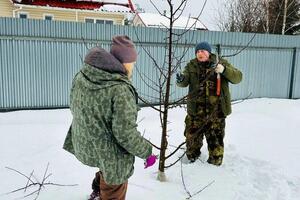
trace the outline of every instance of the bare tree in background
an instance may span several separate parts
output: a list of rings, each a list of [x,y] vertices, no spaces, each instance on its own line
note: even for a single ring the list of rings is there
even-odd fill
[[[287,12],[287,4],[288,0],[284,0],[283,16],[282,31],[282,35],[284,35],[285,31],[286,24]]]
[[[222,8],[219,12],[219,28],[224,31],[239,32],[271,33],[278,34],[292,34],[293,30],[292,28],[300,19],[300,4],[299,0],[227,0]]]
[[[300,0],[269,0],[269,9],[270,29],[270,33],[281,34],[293,34],[294,30],[293,27],[298,21],[299,24],[300,18]]]
[[[239,32],[262,32],[264,28],[263,29],[264,15],[264,6],[263,8],[264,1],[258,0],[226,0],[223,7],[221,12],[219,12],[219,28],[224,31]]]

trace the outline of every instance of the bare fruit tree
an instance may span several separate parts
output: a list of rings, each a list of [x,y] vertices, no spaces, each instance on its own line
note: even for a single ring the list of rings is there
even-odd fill
[[[155,95],[139,93],[139,100],[151,107],[159,113],[161,128],[161,139],[160,146],[156,145],[149,141],[152,145],[160,151],[159,159],[158,180],[162,181],[166,181],[165,169],[173,166],[180,161],[185,154],[184,142],[175,146],[168,143],[169,122],[169,110],[175,107],[180,106],[188,100],[195,99],[202,95],[200,88],[195,93],[191,93],[177,99],[173,97],[172,85],[173,85],[175,81],[172,77],[180,70],[182,65],[187,63],[187,55],[191,47],[195,47],[194,40],[196,27],[195,27],[205,7],[207,0],[203,1],[202,7],[197,17],[189,17],[184,28],[180,30],[174,28],[175,23],[181,16],[189,1],[185,0],[177,1],[178,5],[176,7],[172,0],[166,0],[168,6],[168,10],[162,11],[150,0],[150,1],[160,15],[168,20],[169,24],[161,24],[160,31],[164,33],[164,58],[162,61],[157,59],[153,52],[146,45],[142,45],[138,32],[135,32],[137,39],[140,45],[152,62],[154,67],[150,69],[156,74],[157,79],[148,76],[147,74],[140,72],[138,68],[136,70],[141,80]],[[221,57],[232,57],[238,55],[248,47],[255,37],[255,33],[248,43],[242,48],[232,55],[224,55]],[[217,106],[206,119],[207,122],[216,118]],[[174,160],[165,162],[175,155],[179,150],[183,150],[184,152]],[[215,73],[214,68],[211,68],[207,76],[203,81],[203,83],[207,81],[209,77]],[[148,99],[150,98],[157,103],[157,107],[153,106]],[[205,127],[206,123],[203,123],[202,127],[199,127],[199,132]],[[219,63],[215,63],[216,66]]]
[[[202,7],[197,17],[189,17],[183,29],[179,30],[174,28],[176,23],[181,17],[189,1],[187,0],[176,1],[176,6],[173,0],[166,0],[168,10],[161,11],[152,0],[150,0],[153,6],[160,15],[168,21],[168,24],[161,24],[160,30],[164,33],[165,37],[164,39],[165,43],[165,54],[163,63],[159,63],[147,47],[143,46],[141,47],[151,59],[154,65],[154,69],[156,72],[158,80],[154,80],[145,74],[140,74],[140,77],[149,88],[156,92],[158,97],[154,97],[158,102],[158,107],[150,106],[154,109],[159,112],[161,126],[162,128],[161,141],[160,148],[153,144],[153,146],[160,150],[159,161],[159,168],[158,179],[161,181],[166,181],[165,170],[166,168],[170,167],[181,159],[184,155],[181,156],[173,163],[166,165],[166,160],[175,154],[185,143],[185,142],[176,147],[174,151],[166,155],[168,147],[168,124],[169,110],[181,103],[183,103],[186,97],[171,101],[172,92],[171,89],[173,76],[185,61],[184,59],[190,49],[192,40],[195,32],[190,30],[196,30],[196,26],[205,7],[207,0],[203,1]],[[147,94],[141,94],[140,99],[144,104],[151,105],[146,99]],[[186,34],[190,34],[191,31],[192,35],[188,37],[190,41],[185,40]],[[136,34],[139,41],[140,41],[137,32]],[[147,81],[149,82],[152,84],[147,84]]]

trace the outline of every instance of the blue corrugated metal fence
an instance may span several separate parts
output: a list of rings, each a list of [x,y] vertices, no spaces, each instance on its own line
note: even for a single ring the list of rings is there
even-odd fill
[[[40,20],[29,20],[6,18],[0,18],[0,109],[49,108],[67,107],[69,102],[69,92],[73,76],[81,67],[84,56],[90,47],[100,44],[104,49],[109,49],[112,36],[124,34],[128,35],[135,41],[139,54],[133,81],[140,95],[144,97],[154,104],[158,103],[158,94],[153,88],[159,76],[154,69],[154,65],[150,57],[146,54],[145,49],[150,52],[160,66],[164,63],[165,53],[165,34],[161,29],[124,26],[99,25],[70,22],[51,22]],[[247,49],[236,56],[227,58],[244,73],[242,84],[231,85],[233,99],[241,99],[252,93],[251,97],[300,98],[300,36],[267,35],[257,34]],[[190,31],[179,42],[176,55],[180,56],[185,48],[189,48],[183,59],[182,70],[186,62],[194,57],[194,45],[201,41],[207,41],[213,45],[215,51],[219,45],[221,55],[234,54],[246,45],[254,34],[201,31]],[[176,87],[173,80],[171,100],[176,100],[185,94],[187,90]],[[176,30],[177,34],[184,30]]]

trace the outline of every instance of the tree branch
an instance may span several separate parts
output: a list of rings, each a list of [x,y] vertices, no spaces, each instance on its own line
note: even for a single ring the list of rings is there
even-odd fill
[[[252,92],[250,92],[249,95],[242,99],[238,101],[232,102],[231,105],[232,105],[236,104],[241,103],[247,99],[249,99],[249,98],[252,94]]]
[[[180,160],[181,160],[186,153],[185,151],[175,162],[169,165],[164,167],[166,169],[173,166],[174,165]]]
[[[184,142],[180,144],[170,155],[166,156],[166,159],[170,158],[170,157],[176,153],[182,146],[186,144],[186,142]]]
[[[164,16],[162,12],[161,14],[161,12],[153,2],[154,1],[150,0],[150,2],[152,5],[160,15]],[[167,16],[166,18],[168,18]]]
[[[243,48],[239,50],[235,53],[230,55],[224,55],[221,57],[233,57],[239,54],[246,49],[247,49],[255,37],[257,33],[254,33],[254,34],[250,40],[248,41],[247,45],[243,47]]]
[[[9,192],[4,194],[7,195],[12,194],[22,190],[26,193],[27,189],[30,188],[37,186],[38,186],[38,188],[32,192],[22,197],[25,198],[34,195],[36,195],[34,199],[37,200],[42,189],[43,188],[47,185],[62,186],[77,186],[78,184],[67,185],[52,183],[51,182],[45,183],[45,182],[51,175],[52,174],[47,174],[49,166],[49,162],[43,176],[42,182],[37,181],[37,182],[32,181],[31,178],[33,176],[34,170],[31,172],[30,176],[28,176],[24,174],[19,171],[9,167],[5,167],[10,170],[11,170],[24,177],[27,179],[27,183],[26,183],[25,187],[22,187]],[[31,182],[30,184],[28,183]]]
[[[159,150],[161,150],[161,148],[154,144],[149,140],[146,139],[152,146]]]
[[[191,194],[188,190],[185,183],[183,173],[182,160],[181,161],[181,177],[182,183],[186,192],[187,193],[189,197],[187,198],[191,198],[193,196]]]
[[[137,98],[141,100],[141,101],[149,106],[155,110],[161,113],[162,113],[162,111],[153,106],[148,102],[142,98],[140,97]]]
[[[211,182],[205,186],[200,190],[192,195],[190,195],[192,196],[186,199],[190,199],[194,196],[197,195],[213,184],[215,181],[214,179],[212,182]]]

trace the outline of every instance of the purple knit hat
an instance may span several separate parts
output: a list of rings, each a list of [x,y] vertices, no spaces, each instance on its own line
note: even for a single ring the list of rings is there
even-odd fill
[[[124,35],[122,36],[117,36],[113,37],[112,42],[110,53],[122,63],[131,63],[136,61],[137,57],[137,53],[135,49],[134,44],[130,38],[128,36]]]

